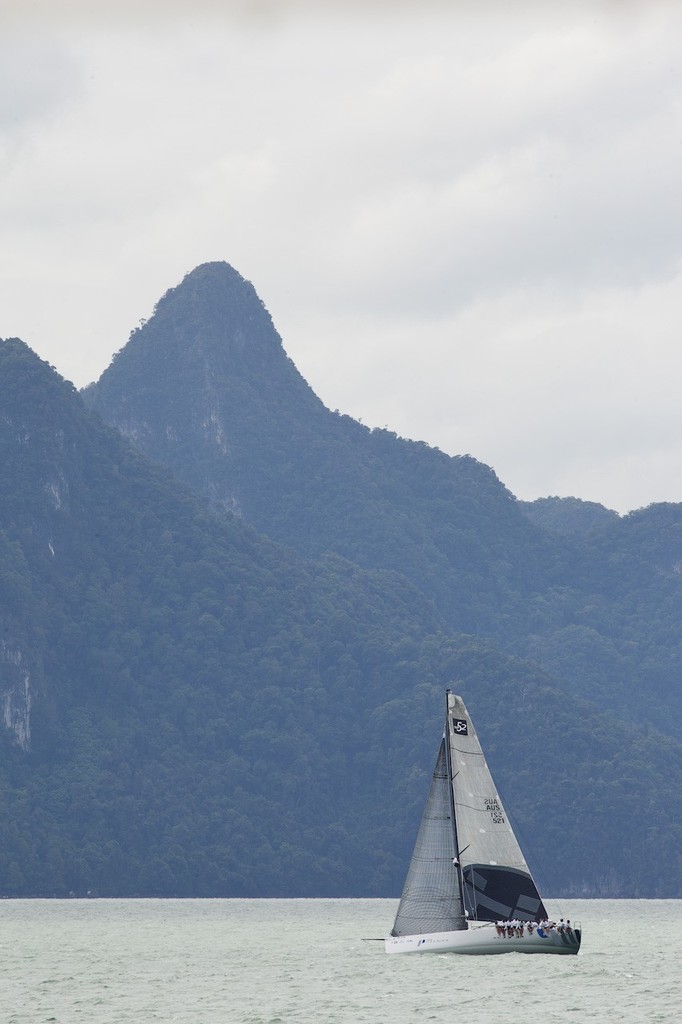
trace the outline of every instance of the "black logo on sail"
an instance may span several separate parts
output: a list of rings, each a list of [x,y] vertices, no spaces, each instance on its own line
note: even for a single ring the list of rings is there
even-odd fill
[[[455,734],[464,735],[468,735],[467,720],[455,719],[453,718],[452,722],[453,724],[453,730]]]

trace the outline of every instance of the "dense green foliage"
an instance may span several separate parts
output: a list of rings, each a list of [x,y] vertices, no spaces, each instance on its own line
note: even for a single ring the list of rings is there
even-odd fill
[[[597,504],[571,499],[518,503],[489,468],[470,457],[450,457],[424,444],[402,439],[385,430],[370,430],[323,407],[287,357],[267,313],[251,285],[225,263],[199,267],[162,298],[152,319],[134,335],[99,381],[85,392],[86,400],[154,460],[169,466],[176,475],[219,507],[234,509],[262,532],[311,559],[332,551],[363,567],[399,572],[435,604],[447,629],[493,639],[505,651],[536,662],[564,682],[569,693],[590,698],[606,711],[615,707],[636,723],[644,718],[678,739],[682,734],[682,690],[678,684],[682,631],[682,505],[653,506],[622,518]]]
[[[531,502],[519,502],[520,506],[530,520],[543,528],[560,533],[585,533],[597,527],[615,524],[619,518],[618,513],[595,502],[586,501],[576,498],[563,498],[555,497],[541,498]]]
[[[396,895],[399,891],[436,751],[446,684],[463,692],[526,844],[546,892],[600,895],[680,895],[680,747],[674,708],[679,636],[679,508],[662,505],[614,522],[609,517],[567,538],[533,523],[487,467],[365,428],[325,410],[287,359],[255,292],[232,271],[209,266],[167,296],[87,398],[103,412],[116,405],[128,437],[171,466],[195,491],[147,460],[83,405],[75,390],[17,340],[0,343],[0,682],[6,726],[0,733],[0,894],[291,895]]]

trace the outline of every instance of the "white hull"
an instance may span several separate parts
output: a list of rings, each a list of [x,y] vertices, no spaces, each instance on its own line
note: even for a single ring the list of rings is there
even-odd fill
[[[570,933],[560,933],[555,929],[551,929],[544,937],[535,930],[529,935],[526,929],[522,937],[515,936],[510,938],[499,934],[495,926],[491,924],[470,928],[466,930],[394,937],[390,936],[385,939],[385,948],[387,953],[444,953],[448,952],[473,955],[498,954],[511,952],[565,955],[576,954],[580,947],[580,928]]]

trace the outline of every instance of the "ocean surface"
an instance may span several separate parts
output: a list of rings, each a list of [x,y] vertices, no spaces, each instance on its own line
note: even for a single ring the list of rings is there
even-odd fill
[[[497,1024],[613,1022],[676,1024],[682,1020],[682,901],[547,901],[549,913],[583,923],[583,946],[578,957],[507,955],[468,957],[446,954],[387,956],[377,939],[391,929],[396,900],[108,900],[0,900],[0,1024],[145,1024],[157,1021],[184,1024],[448,1024]]]

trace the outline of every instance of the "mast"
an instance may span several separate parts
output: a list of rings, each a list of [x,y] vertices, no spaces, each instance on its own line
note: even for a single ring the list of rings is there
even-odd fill
[[[448,786],[455,858],[455,867],[460,900],[462,908],[465,908],[464,890],[461,866],[459,856],[459,848],[454,793],[454,781],[450,743],[449,703],[448,698],[451,691],[446,688],[445,741],[445,748],[447,772],[449,782]]]

